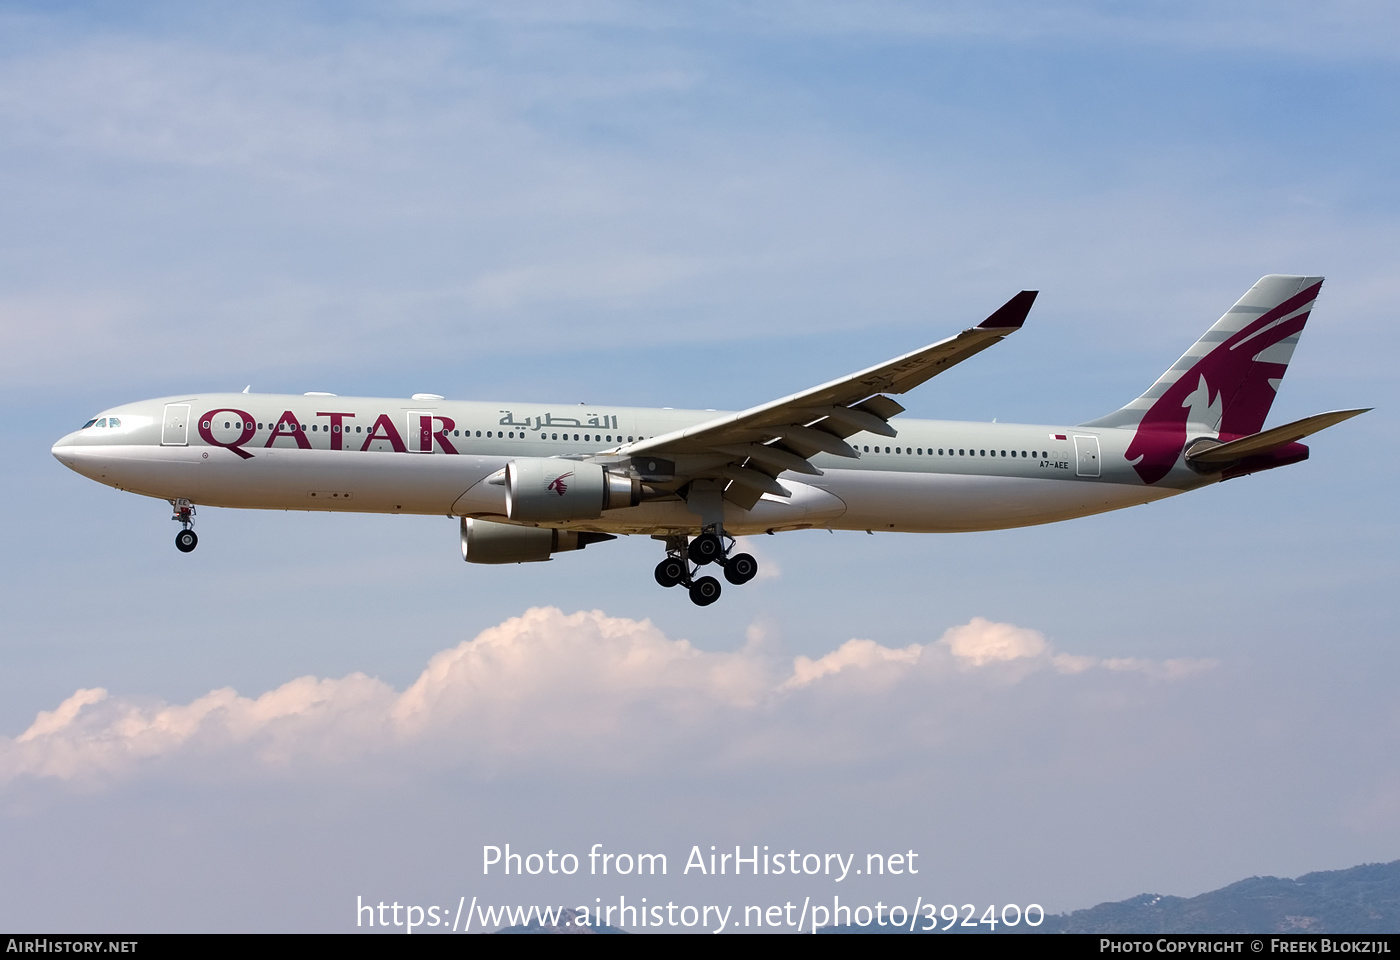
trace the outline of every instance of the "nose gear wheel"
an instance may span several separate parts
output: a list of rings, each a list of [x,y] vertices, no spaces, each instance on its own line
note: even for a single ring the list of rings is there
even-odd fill
[[[196,547],[199,539],[193,530],[195,509],[188,500],[178,499],[171,502],[174,513],[171,519],[179,522],[182,528],[175,538],[176,549],[183,553],[191,553]]]

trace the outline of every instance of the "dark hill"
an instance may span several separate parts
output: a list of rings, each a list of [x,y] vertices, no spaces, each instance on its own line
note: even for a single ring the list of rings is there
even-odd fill
[[[1048,916],[1038,928],[998,926],[996,933],[1159,934],[1367,934],[1400,932],[1400,860],[1385,864],[1368,864],[1341,870],[1309,873],[1298,878],[1253,877],[1192,898],[1147,894],[1070,913]],[[823,928],[822,933],[899,933],[891,928],[843,926]],[[955,928],[947,932],[993,932],[984,928]]]
[[[1309,873],[1298,878],[1253,877],[1192,898],[1144,894],[1124,901],[1100,904],[1091,908],[1049,917],[1041,928],[1043,932],[1164,934],[1175,933],[1400,933],[1400,861],[1385,864],[1368,864],[1341,870]]]

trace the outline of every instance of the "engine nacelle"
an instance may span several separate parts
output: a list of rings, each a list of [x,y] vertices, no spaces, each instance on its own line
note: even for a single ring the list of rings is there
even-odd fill
[[[511,461],[506,468],[506,490],[507,516],[512,520],[539,522],[596,519],[606,510],[638,505],[642,498],[642,486],[639,480],[609,471],[597,463],[542,458],[525,458]]]
[[[567,531],[548,528],[525,527],[463,517],[461,521],[461,547],[464,560],[472,563],[495,564],[533,562],[549,560],[552,553],[582,549],[588,544],[614,539],[613,535],[600,533]]]

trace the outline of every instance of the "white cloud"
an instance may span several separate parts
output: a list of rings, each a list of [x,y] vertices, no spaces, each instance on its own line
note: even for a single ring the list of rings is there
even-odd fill
[[[800,762],[819,741],[824,759],[866,755],[877,740],[896,747],[918,731],[954,726],[968,720],[931,705],[930,692],[1015,684],[1038,670],[1048,675],[1144,673],[1155,679],[1178,679],[1212,666],[1204,661],[1102,660],[1056,654],[1037,631],[980,619],[948,630],[938,642],[896,649],[858,638],[819,658],[796,657],[789,666],[772,656],[761,628],[753,628],[742,650],[713,653],[665,636],[653,624],[586,611],[567,615],[554,608],[534,608],[433,657],[416,681],[402,692],[359,672],[340,679],[297,678],[254,699],[220,688],[181,706],[111,696],[103,689],[81,689],[14,739],[0,738],[0,783],[39,777],[90,784],[136,773],[146,765],[181,760],[217,778],[235,771],[293,775],[308,768],[346,767],[369,757],[466,767],[484,774],[545,762],[558,766],[587,765],[625,771],[662,763]]]
[[[53,711],[41,711],[30,728],[16,739],[21,743],[62,731],[71,725],[83,707],[99,702],[107,697],[107,691],[100,688],[80,689]]]
[[[884,647],[870,640],[854,639],[848,641],[836,650],[816,660],[801,655],[795,659],[793,674],[783,685],[784,690],[806,686],[824,677],[850,670],[868,671],[874,668],[890,663],[911,665],[918,663],[922,649],[919,645],[915,644],[901,650]]]
[[[993,623],[977,616],[966,625],[949,629],[940,642],[944,643],[960,661],[972,666],[982,666],[987,664],[1041,656],[1049,647],[1040,632],[1005,624]]]

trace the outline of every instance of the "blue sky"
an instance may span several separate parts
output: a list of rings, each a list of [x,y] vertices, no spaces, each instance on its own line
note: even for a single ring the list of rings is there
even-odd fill
[[[0,400],[9,416],[0,639],[0,921],[33,929],[347,929],[354,899],[614,895],[610,885],[482,882],[473,869],[481,845],[657,847],[681,855],[694,843],[923,851],[929,885],[888,881],[880,895],[1081,907],[1146,891],[1190,895],[1251,874],[1289,875],[1400,857],[1394,507],[1386,479],[1396,471],[1397,39],[1385,4],[876,4],[578,4],[240,5],[7,5],[0,13],[0,277]],[[1353,405],[1377,410],[1315,439],[1311,462],[1123,513],[1037,529],[948,537],[797,533],[754,544],[771,575],[701,611],[651,583],[652,542],[619,542],[519,569],[465,568],[449,519],[200,512],[201,549],[179,556],[165,506],[91,484],[49,457],[50,443],[106,405],[193,390],[242,389],[743,408],[947,336],[1025,287],[1043,291],[1023,332],[906,398],[912,417],[1074,423],[1116,408],[1148,384],[1258,277],[1276,271],[1328,276],[1270,422]],[[393,719],[432,657],[455,649],[465,665],[441,681],[443,710],[412,729]],[[23,736],[39,714],[99,687],[63,755],[38,755]],[[1021,638],[1016,657],[988,662],[956,653],[956,631],[981,622]],[[485,666],[463,647],[486,631],[515,653]],[[771,892],[735,882],[722,895],[736,902]],[[800,684],[799,656],[832,670]],[[691,878],[653,889],[695,898]],[[627,651],[663,666],[629,673]]]

